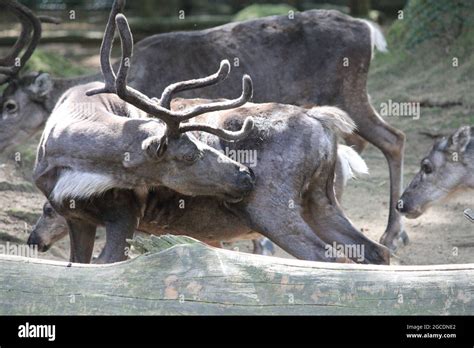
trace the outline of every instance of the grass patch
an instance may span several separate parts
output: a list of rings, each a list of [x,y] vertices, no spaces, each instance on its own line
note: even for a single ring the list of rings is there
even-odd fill
[[[385,102],[389,99],[401,102],[413,101],[424,102],[432,107],[421,107],[421,118],[415,122],[410,118],[392,117],[387,121],[409,133],[428,128],[438,130],[450,131],[467,124],[474,125],[474,91],[472,79],[474,72],[474,23],[465,18],[462,31],[449,34],[444,27],[438,27],[439,23],[435,25],[436,35],[426,34],[421,40],[421,31],[406,27],[414,24],[408,18],[415,18],[409,14],[409,7],[405,9],[407,13],[407,20],[397,20],[390,28],[387,34],[388,47],[390,51],[386,54],[377,54],[371,65],[368,82],[368,89],[376,109],[379,110],[380,103]],[[415,3],[430,2],[430,0],[416,0]],[[436,107],[441,104],[451,104],[445,107]]]
[[[279,15],[288,15],[292,10],[295,14],[298,10],[290,5],[284,4],[254,4],[247,7],[240,11],[234,16],[233,21],[241,21],[259,18],[268,16]]]
[[[26,222],[31,225],[34,225],[38,219],[39,218],[39,214],[17,209],[10,209],[5,212],[10,216],[19,219]]]
[[[19,238],[11,235],[11,234],[4,232],[0,232],[0,241],[7,243],[5,242],[20,244],[24,244],[25,242],[25,240]]]
[[[47,72],[53,76],[64,77],[68,77],[87,74],[89,71],[81,66],[71,63],[71,61],[61,56],[56,53],[48,52],[37,49],[31,58],[28,62],[26,66],[26,71],[42,71]]]
[[[13,184],[6,182],[0,182],[0,192],[2,191],[6,191],[27,192],[37,192],[37,190],[33,184],[28,182],[26,182],[18,184]]]

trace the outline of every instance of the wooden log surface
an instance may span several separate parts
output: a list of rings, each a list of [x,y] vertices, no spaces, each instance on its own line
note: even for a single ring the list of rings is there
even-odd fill
[[[188,238],[176,239],[163,248],[163,239],[154,236],[155,243],[162,243],[160,251],[153,250],[128,261],[107,265],[85,265],[4,255],[0,256],[0,314],[51,315],[81,315],[92,314],[137,315],[163,314],[224,315],[256,314],[261,315],[349,315],[353,314],[366,315],[459,315],[474,314],[474,265],[404,266],[378,266],[351,264],[335,264],[295,260],[248,254],[210,247]]]

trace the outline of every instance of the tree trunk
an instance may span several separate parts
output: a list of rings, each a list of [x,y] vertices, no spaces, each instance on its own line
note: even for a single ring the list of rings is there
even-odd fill
[[[370,6],[370,0],[350,0],[349,2],[350,14],[351,16],[360,17],[367,17],[369,16]]]
[[[109,265],[84,265],[25,258],[14,256],[0,256],[0,314],[49,315],[69,315],[102,314],[125,315],[178,314],[233,315],[237,314],[282,315],[365,315],[439,315],[443,314],[458,315],[474,314],[474,265],[406,266],[378,266],[351,264],[335,264],[294,260],[248,254],[210,247],[196,241],[177,237],[155,237],[153,241],[166,244],[163,239],[174,240],[171,244],[164,246],[165,250],[146,253],[128,261]]]

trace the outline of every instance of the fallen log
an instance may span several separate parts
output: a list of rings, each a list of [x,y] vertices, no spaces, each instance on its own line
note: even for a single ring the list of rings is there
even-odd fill
[[[186,237],[163,236],[134,242],[135,247],[147,252],[131,260],[109,265],[85,265],[4,255],[0,256],[0,314],[47,315],[87,315],[102,314],[125,315],[175,314],[212,315],[233,314],[286,315],[421,315],[457,315],[474,314],[474,265],[404,266],[377,266],[353,264],[334,264],[294,260],[248,254],[211,247]]]

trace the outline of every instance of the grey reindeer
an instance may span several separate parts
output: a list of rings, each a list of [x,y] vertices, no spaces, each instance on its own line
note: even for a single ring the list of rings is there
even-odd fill
[[[458,129],[448,137],[436,141],[428,155],[421,160],[420,169],[403,193],[398,204],[398,210],[408,218],[416,218],[420,216],[431,206],[437,202],[447,198],[457,192],[468,189],[474,189],[474,127],[470,126],[463,126]]]
[[[401,194],[404,144],[405,138],[403,133],[386,123],[377,113],[369,102],[366,85],[368,70],[375,49],[386,50],[386,43],[382,34],[374,24],[344,15],[336,11],[313,10],[295,14],[291,19],[287,16],[277,16],[237,23],[233,23],[202,31],[159,34],[146,38],[137,44],[129,84],[149,95],[157,95],[180,74],[185,79],[208,75],[208,63],[217,63],[224,58],[231,57],[234,67],[251,75],[256,88],[253,101],[286,103],[310,108],[319,105],[336,105],[349,113],[357,125],[356,133],[344,134],[345,139],[361,152],[369,142],[382,151],[387,160],[390,174],[390,199],[388,224],[380,242],[395,251],[401,240],[408,243],[408,237],[403,228],[400,214],[396,210],[396,204]],[[31,73],[22,77],[17,72],[8,76],[9,85],[3,95],[2,118],[0,129],[0,151],[10,144],[21,142],[42,127],[60,95],[73,85],[99,80],[99,75],[82,76],[70,79],[55,79],[45,73]],[[186,91],[184,96],[210,98],[229,97],[236,92],[236,76],[230,76],[231,86],[224,91],[212,86],[201,91]],[[22,23],[35,20],[34,16],[25,11],[26,15],[19,16]],[[14,0],[0,0],[4,7],[13,7]],[[42,25],[36,17],[36,31]],[[119,6],[124,7],[124,1],[119,1]],[[33,48],[38,40],[32,40]],[[13,63],[4,60],[5,65]]]
[[[35,170],[36,183],[45,194],[56,211],[68,220],[73,261],[90,262],[97,225],[106,225],[106,243],[98,262],[113,262],[125,259],[126,238],[131,238],[137,225],[152,224],[155,231],[160,224],[170,233],[190,235],[204,241],[223,241],[257,232],[267,237],[295,257],[310,260],[333,261],[341,260],[368,263],[389,263],[390,252],[385,247],[370,240],[354,227],[340,209],[334,191],[334,176],[337,153],[336,131],[350,132],[355,128],[349,117],[340,109],[329,107],[307,109],[289,105],[269,104],[252,104],[229,111],[210,112],[193,118],[187,117],[188,122],[180,126],[181,131],[193,131],[200,141],[220,153],[226,145],[234,150],[253,149],[259,153],[259,165],[255,167],[255,187],[242,201],[217,199],[213,186],[208,187],[210,197],[187,197],[184,210],[175,201],[182,195],[189,195],[191,191],[180,188],[187,181],[182,179],[177,186],[170,182],[139,186],[141,175],[137,175],[137,165],[120,162],[125,168],[110,170],[114,163],[108,163],[108,137],[100,134],[113,132],[118,140],[112,155],[122,158],[124,153],[132,153],[131,162],[142,163],[142,155],[130,146],[145,138],[133,133],[133,140],[123,138],[123,131],[111,130],[114,123],[123,124],[136,121],[140,124],[151,122],[149,117],[161,117],[178,109],[185,115],[202,105],[203,100],[176,100],[170,104],[174,92],[211,84],[208,78],[175,83],[164,91],[160,99],[151,99],[126,85],[133,45],[132,35],[125,17],[114,7],[108,21],[101,50],[101,64],[105,85],[97,82],[74,87],[64,95],[46,125],[38,152],[38,164]],[[82,190],[73,208],[58,201],[58,197],[66,201],[77,193],[81,180],[62,168],[75,164],[78,158],[83,169],[93,172],[98,168],[108,170],[107,189],[98,195],[103,186],[102,182],[92,190]],[[169,173],[170,167],[163,158],[171,147],[171,134],[163,135],[163,128],[152,130],[160,134],[153,137],[155,146],[151,152],[156,172]],[[116,77],[110,62],[113,38],[117,25],[122,43],[122,60]],[[364,255],[341,255],[327,243],[364,245]],[[206,161],[207,170],[202,169],[201,176],[215,175],[214,180],[222,179],[224,170],[218,162],[225,159],[221,156],[212,162]],[[74,103],[86,101],[98,106],[94,115],[73,114]],[[129,170],[126,181],[138,184],[133,190],[114,185],[117,174]],[[198,151],[184,159],[188,166],[195,166],[204,159]],[[222,129],[249,129],[249,115],[254,119],[254,128],[245,139],[235,131]],[[176,176],[189,177],[193,172],[185,166],[169,174],[169,180]],[[134,114],[136,118],[116,117],[119,108],[128,108],[129,112],[118,113],[123,116]],[[205,135],[220,135],[221,140],[240,139],[239,141],[221,143],[218,137]],[[81,142],[85,134],[90,145]],[[221,131],[234,136],[221,136]],[[89,134],[96,134],[98,139],[92,139]],[[108,229],[110,225],[121,227]]]
[[[254,232],[249,230],[248,233],[234,233],[210,232],[209,226],[213,226],[210,230],[217,231],[228,231],[244,224],[228,212],[216,213],[225,210],[224,206],[215,200],[182,196],[170,190],[163,189],[159,190],[155,189],[148,194],[143,212],[136,230],[145,233],[159,235],[172,232],[186,234],[192,233],[195,237],[200,238],[214,246],[223,246],[216,239],[222,236],[230,235],[227,241],[233,241],[237,239],[247,239],[256,237]],[[33,227],[27,241],[28,245],[36,248],[41,252],[46,252],[58,241],[69,235],[69,229],[66,219],[55,211],[51,204],[47,201],[43,204],[42,213]],[[338,147],[336,167],[336,177],[342,177],[336,183],[346,184],[348,180],[354,178],[359,175],[368,173],[368,169],[364,161],[352,148],[339,144]],[[254,248],[252,253],[270,255],[274,254],[274,247],[268,238],[252,240]],[[335,187],[337,197],[341,192],[341,187]],[[245,230],[244,226],[239,229]],[[203,200],[207,204],[202,204]],[[196,210],[198,206],[200,210]]]

